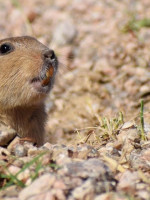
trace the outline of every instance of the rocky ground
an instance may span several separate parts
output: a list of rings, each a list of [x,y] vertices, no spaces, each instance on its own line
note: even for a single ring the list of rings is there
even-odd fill
[[[0,0],[0,39],[12,36],[29,35],[36,37],[40,41],[56,51],[60,64],[55,86],[47,101],[46,107],[49,116],[46,128],[47,132],[46,142],[42,147],[38,148],[29,143],[20,144],[17,137],[8,146],[0,147],[0,199],[9,200],[61,200],[65,199],[74,200],[129,200],[150,200],[150,194],[150,87],[150,0],[104,0],[54,0],[22,0]],[[144,124],[142,120],[142,113],[141,98],[144,103]]]

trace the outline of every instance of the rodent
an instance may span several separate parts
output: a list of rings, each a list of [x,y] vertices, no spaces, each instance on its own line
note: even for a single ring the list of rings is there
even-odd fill
[[[58,60],[53,50],[50,49],[44,45],[34,38],[29,36],[23,36],[21,37],[17,37],[7,38],[0,41],[0,123],[1,123],[12,128],[17,132],[18,136],[25,140],[28,139],[35,143],[39,146],[43,144],[44,139],[46,116],[45,107],[44,103],[47,96],[49,92],[53,87],[56,74],[58,67]]]

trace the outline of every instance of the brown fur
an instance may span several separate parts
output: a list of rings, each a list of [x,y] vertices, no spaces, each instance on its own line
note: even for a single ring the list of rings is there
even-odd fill
[[[43,52],[48,49],[48,48],[33,38],[25,36],[25,37],[8,38],[0,41],[0,45],[4,43],[11,43],[14,47],[14,51],[5,55],[0,55],[0,121],[6,125],[11,127],[16,130],[18,135],[21,137],[26,137],[31,138],[31,140],[39,145],[43,144],[44,136],[44,126],[46,118],[46,114],[44,108],[44,101],[47,95],[47,92],[37,92],[31,83],[32,78],[39,76],[44,62],[43,59]]]

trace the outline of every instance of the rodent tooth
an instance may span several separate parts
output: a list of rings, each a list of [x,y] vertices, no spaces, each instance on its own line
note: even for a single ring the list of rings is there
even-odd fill
[[[54,73],[54,68],[52,67],[50,67],[49,72],[50,77],[52,77]]]
[[[47,72],[46,70],[46,77],[49,78],[53,76],[54,72],[53,66],[52,68],[51,66]]]
[[[47,71],[46,74],[46,78],[49,78],[50,76],[49,71]]]

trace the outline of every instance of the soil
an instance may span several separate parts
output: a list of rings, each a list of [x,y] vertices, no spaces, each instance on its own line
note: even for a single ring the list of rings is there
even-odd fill
[[[46,107],[49,116],[46,127],[46,144],[38,149],[31,144],[20,144],[18,138],[5,147],[0,147],[0,188],[0,199],[18,200],[49,199],[61,199],[100,200],[115,199],[120,200],[129,199],[146,200],[150,199],[150,80],[150,0],[124,0],[120,1],[116,0],[54,0],[33,0],[10,0],[0,1],[0,39],[12,36],[32,35],[46,45],[55,50],[59,60],[59,70],[55,85],[47,100]],[[144,111],[142,110],[141,99],[143,99]],[[52,181],[47,185],[48,180]],[[15,182],[11,175],[15,177]],[[10,183],[10,187],[5,186]],[[142,121],[143,113],[144,124]]]

